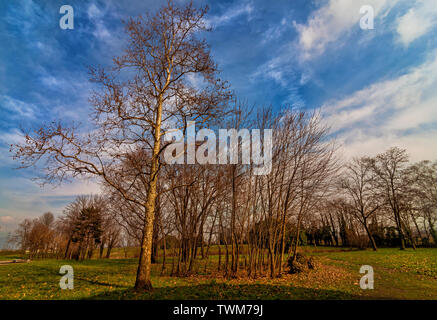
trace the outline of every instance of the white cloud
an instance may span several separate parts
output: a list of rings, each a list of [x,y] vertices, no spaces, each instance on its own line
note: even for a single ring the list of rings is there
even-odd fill
[[[78,178],[70,183],[64,183],[60,185],[46,185],[43,187],[39,187],[39,185],[29,179],[22,177],[16,177],[9,179],[2,179],[1,184],[3,188],[2,192],[12,198],[16,199],[24,197],[30,199],[36,197],[61,197],[74,196],[84,194],[95,194],[100,193],[100,186],[95,180],[89,179],[82,179]]]
[[[1,97],[0,95],[0,108],[2,108],[8,110],[17,115],[21,117],[31,118],[35,117],[36,110],[37,110],[35,106],[32,104],[26,103],[20,100],[11,97],[6,95],[2,95]]]
[[[251,74],[249,79],[252,81],[257,81],[260,77],[261,79],[268,78],[272,79],[283,87],[286,87],[288,84],[288,80],[285,76],[283,67],[280,62],[281,62],[281,57],[277,57],[258,67],[258,69],[252,74]]]
[[[386,16],[388,12],[399,0],[329,0],[326,4],[311,14],[310,18],[306,24],[302,25],[294,23],[299,35],[299,42],[302,52],[302,59],[307,60],[316,57],[323,53],[328,45],[339,40],[344,35],[352,30],[354,26],[359,29],[359,22],[361,17],[360,12],[360,8],[365,5],[370,5],[374,8],[375,20],[378,15],[382,18]]]
[[[87,15],[90,21],[94,24],[94,28],[92,31],[93,36],[100,40],[105,42],[110,43],[115,40],[115,38],[108,29],[105,25],[104,17],[107,13],[107,8],[103,9],[98,8],[95,3],[91,3],[88,7],[87,11]]]
[[[2,249],[2,244],[6,239],[8,233],[16,229],[16,228],[20,222],[21,219],[17,219],[15,216],[3,213],[1,209],[0,211],[0,249]]]
[[[252,2],[245,2],[232,7],[227,10],[221,15],[212,16],[205,19],[206,24],[209,26],[217,27],[228,23],[232,20],[238,17],[243,15],[247,15],[249,21],[251,18],[251,14],[254,9]]]
[[[435,0],[422,0],[417,2],[416,6],[412,8],[404,15],[400,17],[397,21],[397,32],[399,37],[399,41],[405,46],[409,46],[412,42],[421,37],[430,31],[433,26],[437,23],[437,4]]]
[[[17,6],[10,6],[6,11],[3,6],[2,10],[5,10],[5,15],[4,19],[7,24],[12,25],[20,30],[26,38],[31,35],[34,31],[38,29],[38,26],[47,21],[50,21],[50,17],[47,11],[43,9],[39,1],[28,0],[26,1],[21,1]]]
[[[23,137],[21,133],[18,129],[13,129],[8,131],[0,131],[0,169],[5,168],[9,169],[9,168],[17,166],[17,162],[13,160],[9,151],[11,144],[15,144],[19,143],[23,141]]]
[[[373,154],[383,151],[392,146],[404,147],[410,152],[413,160],[430,159],[437,159],[437,150],[436,146],[437,134],[437,52],[433,52],[425,63],[412,69],[407,73],[394,79],[379,82],[354,93],[343,99],[330,102],[321,107],[326,124],[331,126],[333,132],[337,134],[339,139],[344,145],[344,150],[347,155],[354,155]]]
[[[45,76],[47,77],[42,77],[41,80],[42,82],[45,86],[53,88],[54,87],[59,87],[61,86],[61,82],[55,77],[51,76]]]
[[[50,211],[57,215],[61,214],[66,205],[79,195],[100,194],[100,187],[98,183],[92,180],[83,180],[77,179],[73,182],[69,184],[63,184],[59,186],[50,186],[40,187],[29,179],[21,177],[16,177],[12,178],[5,178],[0,181],[0,215],[5,216],[5,215],[14,217],[18,222],[26,218],[35,218],[45,212]]]
[[[96,24],[96,28],[94,32],[93,33],[94,36],[99,39],[102,40],[109,42],[112,40],[112,36],[110,32],[108,30],[103,23],[100,22]]]
[[[89,19],[101,18],[103,15],[102,11],[93,3],[90,3],[92,4],[88,7],[87,14]]]
[[[42,196],[72,196],[88,194],[100,194],[100,186],[96,181],[90,180],[77,179],[72,183],[63,185],[55,188],[47,187],[42,190]]]
[[[288,20],[284,17],[279,24],[278,24],[271,26],[263,33],[261,43],[265,44],[273,40],[278,38],[285,32],[289,29],[291,25]]]
[[[16,128],[6,132],[0,132],[0,143],[8,144],[15,143],[19,143],[23,141],[23,136],[21,132],[17,129]]]

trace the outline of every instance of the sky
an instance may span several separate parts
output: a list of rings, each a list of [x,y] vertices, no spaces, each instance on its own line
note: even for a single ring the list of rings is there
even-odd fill
[[[332,135],[340,144],[345,157],[377,154],[392,146],[406,148],[412,161],[437,160],[437,6],[434,0],[260,0],[210,1],[196,0],[195,5],[208,5],[210,9],[205,21],[214,29],[205,35],[215,60],[222,71],[222,78],[228,80],[238,97],[256,106],[289,107],[307,109],[320,109],[327,125],[331,126]],[[155,10],[165,2],[156,0],[1,0],[0,6],[0,236],[16,227],[24,218],[36,217],[49,210],[59,216],[66,204],[81,194],[99,193],[98,187],[93,181],[76,181],[58,186],[46,186],[42,188],[30,179],[36,175],[33,170],[16,170],[17,163],[12,160],[8,145],[21,140],[21,129],[29,130],[53,119],[67,119],[82,122],[85,126],[90,108],[87,100],[92,86],[88,79],[87,66],[110,66],[112,57],[121,54],[126,40],[121,20]],[[63,4],[74,8],[74,30],[62,30],[58,24],[62,16],[58,11]],[[359,9],[364,5],[371,6],[374,12],[374,29],[362,29],[359,24],[363,16]]]

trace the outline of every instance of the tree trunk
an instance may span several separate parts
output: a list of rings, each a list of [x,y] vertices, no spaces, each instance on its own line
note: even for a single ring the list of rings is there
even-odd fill
[[[219,248],[218,256],[219,254],[218,263],[218,271],[220,271],[221,267],[221,244],[219,240],[218,245],[218,250]]]
[[[103,255],[104,247],[104,243],[103,241],[100,245],[100,247],[99,258],[102,259]]]
[[[422,239],[422,235],[420,231],[420,229],[415,218],[413,214],[411,212],[411,217],[418,233],[419,238]]]
[[[88,251],[87,256],[88,259],[91,260],[93,253],[94,247],[95,246],[91,245]]]
[[[296,233],[296,239],[294,243],[292,257],[292,261],[290,262],[294,263],[296,259],[296,255],[298,247],[300,236],[300,231],[301,217],[298,217]]]
[[[64,256],[64,259],[67,259],[68,257],[68,255],[70,247],[71,242],[71,238],[68,239],[70,240],[68,240]]]
[[[274,249],[272,249],[272,245],[273,244],[269,243],[268,250],[269,257],[270,269],[270,278],[274,279],[276,271],[275,268],[275,261],[274,257],[275,257],[274,253]],[[270,240],[269,242],[271,242]]]
[[[110,257],[110,256],[113,245],[114,244],[110,243],[107,248],[106,257],[104,258],[109,259]]]
[[[282,271],[283,259],[285,251],[285,238],[286,226],[285,228],[286,221],[285,216],[286,218],[286,211],[284,210],[283,218],[281,224],[282,222],[281,229],[281,248],[279,261],[278,274],[281,275]]]
[[[163,274],[166,268],[166,237],[164,233],[163,238],[163,258],[161,274]]]
[[[135,289],[140,290],[152,290],[151,277],[151,260],[153,236],[156,200],[157,196],[157,187],[159,163],[159,157],[161,133],[162,109],[163,98],[161,93],[158,99],[158,105],[154,129],[155,129],[154,136],[154,145],[151,164],[149,187],[147,194],[147,200],[145,208],[145,221],[142,238],[138,269],[136,278]],[[169,79],[167,79],[168,84]]]
[[[428,218],[429,230],[432,237],[434,241],[434,245],[437,246],[437,233],[435,229],[434,230],[434,225],[433,225],[431,217],[429,216]]]
[[[373,236],[370,231],[367,225],[367,223],[368,222],[364,221],[364,226],[367,234],[371,243],[373,251],[377,251],[377,247],[374,239]]]
[[[147,206],[145,212],[146,220],[143,232],[139,261],[135,286],[135,289],[140,290],[151,290],[152,288],[151,280],[150,276],[151,270],[151,264],[153,229],[154,210],[156,194],[156,182],[155,185],[154,190],[149,190],[148,195],[148,201]]]
[[[395,218],[397,226],[400,239],[400,248],[401,250],[405,250],[405,242],[404,233],[403,233],[401,220],[399,212],[396,209],[395,212]]]

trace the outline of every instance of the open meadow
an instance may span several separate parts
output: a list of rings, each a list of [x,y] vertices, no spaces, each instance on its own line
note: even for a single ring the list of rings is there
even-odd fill
[[[368,250],[353,250],[341,248],[314,247],[303,247],[302,252],[315,257],[320,265],[316,270],[293,275],[284,273],[280,278],[273,279],[263,276],[253,279],[241,274],[235,279],[225,279],[221,273],[216,272],[218,255],[210,256],[209,260],[197,260],[195,275],[183,277],[170,277],[171,259],[166,266],[166,271],[162,274],[162,262],[159,257],[152,269],[152,282],[154,289],[150,292],[137,292],[133,290],[138,263],[137,258],[122,258],[124,254],[120,249],[114,250],[113,259],[94,259],[81,262],[51,259],[4,265],[0,265],[0,299],[42,299],[46,300],[65,299],[286,299],[437,299],[437,249],[420,248],[415,251],[383,248],[375,252]],[[74,290],[61,290],[59,286],[60,275],[59,270],[62,265],[71,265],[74,269]],[[371,265],[374,269],[374,290],[361,290],[359,283],[361,276],[359,270],[362,265]],[[19,254],[10,253],[0,255],[1,261],[21,258]]]

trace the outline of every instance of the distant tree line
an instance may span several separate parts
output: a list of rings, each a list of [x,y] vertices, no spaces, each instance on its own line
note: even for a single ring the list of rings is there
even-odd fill
[[[25,219],[10,238],[8,241],[16,245],[27,254],[30,259],[45,258],[55,258],[80,260],[91,259],[96,251],[100,258],[109,258],[112,249],[120,244],[122,236],[120,226],[112,219],[107,210],[107,201],[101,196],[79,196],[76,200],[67,206],[63,215],[55,219],[52,213],[48,212],[38,218],[32,219]]]

